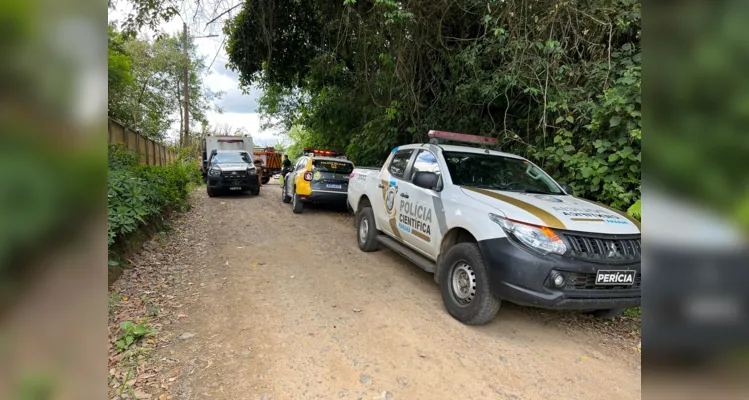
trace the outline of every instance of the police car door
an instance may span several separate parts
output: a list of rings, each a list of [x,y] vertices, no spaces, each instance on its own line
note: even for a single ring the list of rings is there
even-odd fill
[[[287,193],[291,196],[296,194],[294,189],[295,181],[296,176],[306,163],[307,157],[301,157],[296,163],[293,167],[292,171],[290,171],[285,179],[285,183],[287,189]]]
[[[414,151],[413,149],[404,149],[402,150],[397,150],[390,159],[389,163],[386,168],[381,171],[378,187],[382,190],[382,197],[375,200],[374,207],[382,207],[382,210],[374,210],[374,214],[378,221],[378,225],[381,230],[402,241],[406,239],[403,237],[406,233],[402,230],[398,224],[400,199],[402,199],[399,194],[402,188],[406,171]]]
[[[399,227],[409,233],[402,236],[408,244],[433,258],[437,256],[434,248],[441,234],[439,221],[442,216],[443,209],[440,194],[435,188],[429,189],[416,186],[411,182],[415,172],[432,172],[440,175],[441,171],[435,154],[425,149],[420,149],[411,167],[407,172],[408,176],[401,185],[399,204]]]

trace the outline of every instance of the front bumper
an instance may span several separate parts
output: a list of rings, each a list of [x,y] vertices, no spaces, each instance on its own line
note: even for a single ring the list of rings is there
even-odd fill
[[[639,306],[641,301],[640,277],[641,273],[641,262],[621,264],[608,264],[588,262],[555,255],[541,255],[526,249],[506,238],[485,240],[478,243],[487,266],[492,293],[498,298],[522,305],[552,309],[589,310],[622,308]],[[594,282],[597,270],[635,270],[636,274],[634,285],[628,287],[616,286],[596,286]],[[565,276],[565,284],[560,288],[554,287],[550,280],[552,269]]]
[[[210,188],[218,190],[227,190],[232,187],[241,187],[243,191],[257,189],[259,186],[257,175],[245,175],[238,177],[210,176],[207,177],[207,184]]]
[[[344,204],[347,200],[347,192],[325,191],[314,190],[309,194],[300,196],[300,200],[307,203],[313,203],[317,204],[326,203],[339,203]]]

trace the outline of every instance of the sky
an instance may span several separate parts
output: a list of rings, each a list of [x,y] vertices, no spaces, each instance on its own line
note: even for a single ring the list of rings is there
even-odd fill
[[[272,132],[261,130],[260,115],[257,111],[258,101],[263,92],[259,89],[253,88],[249,94],[243,94],[239,86],[238,74],[226,68],[228,57],[222,44],[225,38],[221,28],[226,20],[234,16],[240,11],[241,7],[235,9],[214,22],[206,28],[206,23],[216,15],[239,4],[242,0],[221,0],[215,11],[211,10],[206,18],[190,18],[194,13],[195,1],[185,0],[182,4],[181,14],[187,16],[189,35],[193,37],[216,34],[218,37],[194,39],[198,53],[204,57],[206,64],[210,67],[203,79],[205,87],[215,92],[224,91],[223,98],[214,102],[223,110],[223,114],[211,110],[207,115],[210,126],[223,126],[228,125],[235,129],[243,128],[252,135],[255,145],[270,146],[288,139]],[[109,10],[109,21],[123,21],[131,7],[126,0],[119,0],[114,10]],[[159,31],[171,34],[181,33],[183,29],[183,17],[177,16],[170,21],[161,23]],[[175,119],[168,136],[173,139],[178,138],[179,128],[179,117]],[[149,35],[153,35],[153,31],[143,31]]]

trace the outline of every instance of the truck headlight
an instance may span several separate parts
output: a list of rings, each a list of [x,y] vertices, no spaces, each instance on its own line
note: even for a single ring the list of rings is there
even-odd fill
[[[248,175],[251,176],[256,176],[257,174],[257,169],[255,168],[248,168],[247,171]]]
[[[504,231],[509,235],[511,235],[523,244],[540,251],[545,254],[553,253],[563,255],[567,250],[566,245],[552,230],[547,227],[533,225],[517,222],[495,214],[490,213],[489,218],[494,222],[501,226]]]
[[[208,175],[213,176],[220,176],[221,174],[221,169],[217,167],[213,166],[215,167],[211,167],[208,172]]]

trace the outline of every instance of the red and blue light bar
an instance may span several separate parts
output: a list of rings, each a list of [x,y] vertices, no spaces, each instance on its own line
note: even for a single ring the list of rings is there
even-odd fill
[[[431,130],[428,133],[428,137],[435,139],[439,139],[452,141],[459,142],[479,144],[494,145],[498,145],[498,139],[489,137],[474,135],[450,132]]]

